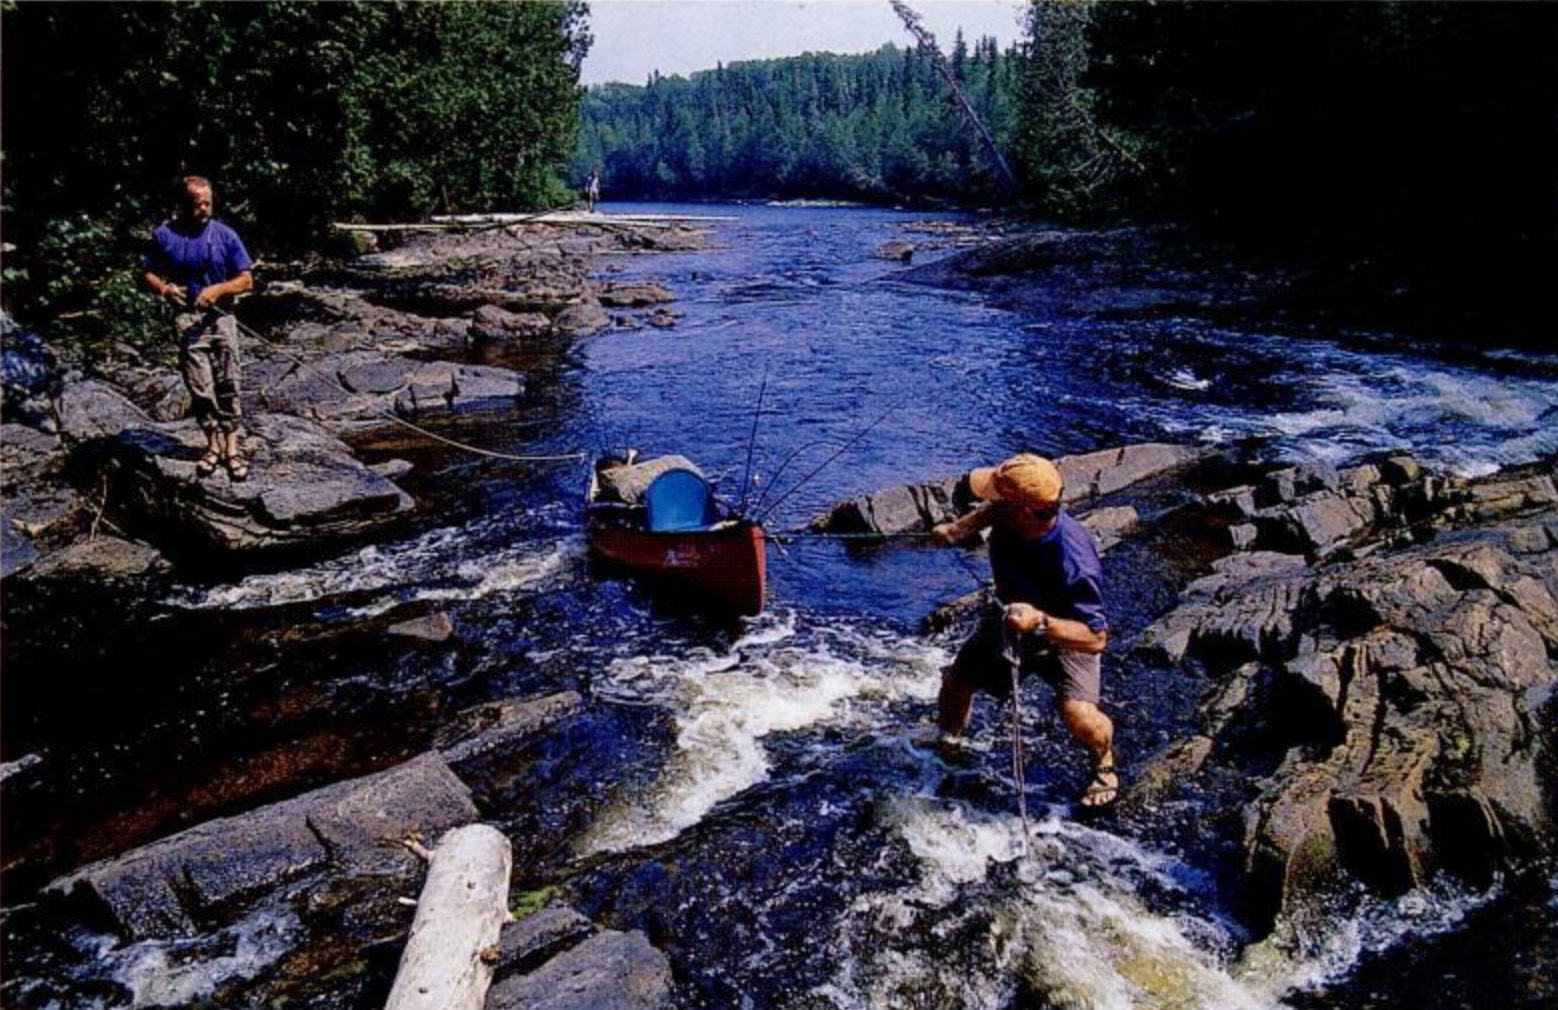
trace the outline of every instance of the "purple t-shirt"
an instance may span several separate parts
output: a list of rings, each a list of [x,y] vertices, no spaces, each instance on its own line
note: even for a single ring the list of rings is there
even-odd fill
[[[203,288],[228,281],[253,267],[252,260],[236,232],[221,222],[212,218],[196,234],[187,234],[173,221],[165,221],[154,230],[151,245],[145,258],[144,268],[173,283],[186,287],[190,306]]]
[[[1096,540],[1086,527],[1063,511],[1052,529],[1037,540],[1025,540],[1010,530],[997,526],[991,532],[989,547],[992,570],[1000,597],[1004,603],[1027,603],[1057,617],[1079,621],[1095,632],[1107,630],[1108,622],[1104,608],[1102,567]]]

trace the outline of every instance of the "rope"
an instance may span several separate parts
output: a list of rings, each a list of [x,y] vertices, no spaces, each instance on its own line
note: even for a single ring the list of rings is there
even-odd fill
[[[527,455],[508,453],[484,448],[439,434],[386,410],[370,405],[367,410],[383,419],[411,430],[425,437],[471,454],[514,462],[544,462],[577,461],[585,459],[587,455],[582,452],[548,455]],[[341,383],[337,377],[322,370],[245,324],[232,313],[224,309],[215,308],[216,312],[233,318],[239,329],[281,355],[349,396],[357,395]]]
[[[1009,666],[1011,677],[1011,727],[1013,779],[1017,794],[1018,807],[1022,828],[1022,858],[1028,858],[1031,827],[1026,803],[1025,758],[1022,737],[1022,712],[1020,698],[1020,662],[1017,650],[1017,635],[1002,621],[1002,656]]]

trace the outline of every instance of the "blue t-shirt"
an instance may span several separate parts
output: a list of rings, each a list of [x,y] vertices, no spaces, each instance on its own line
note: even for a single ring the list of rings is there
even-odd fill
[[[1097,543],[1089,529],[1063,511],[1052,529],[1037,540],[1026,540],[1007,528],[993,527],[988,547],[998,594],[1004,603],[1028,603],[1053,616],[1082,622],[1095,633],[1108,629],[1103,598],[1103,574]]]
[[[164,222],[153,231],[151,246],[145,257],[145,269],[185,288],[191,307],[203,288],[228,281],[253,267],[252,260],[236,232],[221,222],[212,218],[195,234],[187,234],[171,221]]]

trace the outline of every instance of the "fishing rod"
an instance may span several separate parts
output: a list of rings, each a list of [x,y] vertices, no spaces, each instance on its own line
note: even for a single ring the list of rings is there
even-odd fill
[[[753,418],[747,449],[742,483],[741,498],[736,511],[738,515],[744,515],[748,499],[753,466],[756,441],[769,372],[769,366],[765,363],[764,370]]]
[[[816,468],[758,515],[756,520],[760,522],[775,511],[785,501],[812,480],[823,470],[846,451],[851,448],[877,427],[892,414],[894,408],[889,408],[868,426],[848,441]]]
[[[829,436],[805,443],[793,450],[784,457],[769,479],[769,483],[753,506],[753,511],[757,512],[762,509],[764,503],[777,485],[778,480],[795,460],[803,453],[819,446],[838,444],[839,440],[835,437]]]

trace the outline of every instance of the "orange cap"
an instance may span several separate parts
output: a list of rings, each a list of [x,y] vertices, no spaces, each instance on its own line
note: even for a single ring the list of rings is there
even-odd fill
[[[970,486],[976,496],[988,502],[1008,502],[1034,508],[1043,508],[1053,506],[1060,501],[1064,488],[1063,480],[1058,469],[1050,460],[1034,454],[1023,453],[1010,458],[995,467],[976,468],[970,472]]]

